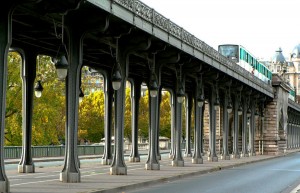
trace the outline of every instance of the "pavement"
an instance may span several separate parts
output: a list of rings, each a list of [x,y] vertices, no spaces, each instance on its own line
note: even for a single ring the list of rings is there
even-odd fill
[[[34,162],[58,161],[59,165],[47,166],[48,167],[40,166],[36,167],[36,172],[32,174],[19,174],[16,170],[11,169],[6,172],[10,182],[11,192],[31,192],[29,193],[37,192],[42,193],[47,192],[56,193],[54,192],[65,193],[77,192],[84,193],[121,193],[138,188],[155,185],[166,182],[180,179],[185,177],[189,177],[217,171],[229,168],[237,167],[242,165],[272,159],[292,153],[299,152],[299,150],[288,150],[285,154],[276,156],[272,155],[259,155],[247,157],[242,157],[238,159],[222,160],[219,158],[218,162],[214,162],[208,161],[207,157],[203,155],[203,164],[192,164],[192,157],[184,157],[184,167],[172,166],[168,151],[161,151],[160,170],[146,170],[145,165],[147,158],[147,152],[141,152],[141,162],[128,162],[127,159],[128,154],[125,154],[125,162],[127,169],[127,175],[109,175],[110,165],[101,165],[101,156],[88,156],[80,157],[80,165],[81,183],[64,183],[59,181],[59,173],[62,169],[62,158],[35,158]],[[6,165],[15,164],[17,160],[5,160]],[[296,193],[300,188],[300,184],[297,190],[296,188],[291,192]]]

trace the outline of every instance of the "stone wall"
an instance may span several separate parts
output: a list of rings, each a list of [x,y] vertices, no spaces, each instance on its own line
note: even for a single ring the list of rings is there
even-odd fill
[[[285,153],[287,146],[286,142],[287,142],[287,112],[288,101],[289,89],[290,89],[289,85],[285,84],[280,77],[274,77],[273,82],[274,91],[275,95],[271,101],[266,101],[265,116],[263,134],[264,154],[272,155],[276,155]]]

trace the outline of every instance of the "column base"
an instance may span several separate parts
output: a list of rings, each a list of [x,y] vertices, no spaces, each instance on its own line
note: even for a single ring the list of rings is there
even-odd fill
[[[157,160],[161,160],[161,155],[158,155],[156,156]]]
[[[145,169],[148,170],[160,170],[160,164],[158,163],[146,163],[145,165]]]
[[[217,162],[218,162],[218,157],[216,156],[209,156],[208,159],[208,161]]]
[[[140,157],[139,156],[137,157],[129,157],[128,161],[131,162],[140,162]]]
[[[65,171],[64,171],[60,173],[60,180],[61,182],[70,183],[79,183],[81,181],[80,178],[80,172],[76,173]]]
[[[111,165],[112,161],[112,159],[102,159],[102,160],[101,164],[104,165]]]
[[[184,157],[192,157],[192,153],[188,153],[187,155],[185,152]]]
[[[235,159],[239,159],[240,157],[240,155],[238,154],[233,154],[232,153],[231,158]]]
[[[182,160],[172,160],[171,164],[172,166],[183,167],[184,165],[184,161]]]
[[[256,153],[254,151],[253,153],[249,153],[249,156],[256,156]]]
[[[35,168],[34,164],[30,165],[18,165],[18,173],[35,173]]]
[[[241,153],[241,155],[239,156],[244,157],[249,157],[249,154],[247,153]]]
[[[192,158],[192,163],[195,164],[203,164],[203,158]]]
[[[127,175],[127,167],[126,166],[124,167],[113,166],[111,167],[110,168],[110,175]]]
[[[1,181],[0,184],[0,192],[3,193],[9,193],[10,191],[10,185],[8,180],[6,181]]]
[[[173,154],[169,154],[169,158],[172,159],[174,158],[174,155]]]
[[[221,160],[230,160],[230,155],[221,155]]]

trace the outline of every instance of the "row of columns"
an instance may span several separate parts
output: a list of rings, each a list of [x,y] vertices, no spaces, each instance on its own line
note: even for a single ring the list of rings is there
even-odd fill
[[[254,139],[256,103],[253,101],[250,118],[250,130],[249,134],[250,142],[250,152],[248,152],[248,146],[246,136],[247,131],[246,130],[248,117],[247,114],[248,105],[244,105],[244,110],[240,117],[239,106],[239,101],[236,97],[234,105],[234,150],[232,156],[234,158],[240,158],[240,155],[244,156],[255,155]],[[192,154],[190,141],[191,123],[189,120],[191,119],[191,108],[193,98],[196,105],[197,103],[196,97],[192,97],[188,93],[186,96],[186,130],[186,145],[184,156],[187,157],[193,157],[192,162],[195,163],[203,163],[202,152],[202,139],[204,106],[195,105],[195,131],[194,152]],[[150,117],[149,121],[150,125],[149,132],[149,149],[148,158],[144,168],[147,170],[159,170],[160,168],[159,162],[160,158],[158,143],[158,137],[159,121],[157,112],[160,106],[160,97],[161,91],[157,96],[153,97],[149,96],[149,113]],[[182,122],[182,104],[177,101],[173,91],[171,94],[172,125],[171,132],[171,145],[170,158],[172,158],[172,166],[184,166],[184,161],[181,150]],[[140,81],[131,81],[132,85],[131,97],[132,101],[132,114],[133,118],[132,125],[133,141],[131,153],[129,159],[132,162],[139,162],[140,159],[137,147],[137,143],[138,121],[134,121],[138,119],[138,104],[140,97]],[[216,96],[212,91],[212,97],[209,103],[210,131],[209,160],[214,161],[218,161],[218,157],[216,153],[216,109],[214,105],[215,104]],[[228,99],[226,96],[223,105],[223,115],[224,119],[223,126],[223,148],[222,159],[229,159],[228,146],[228,133],[229,128],[228,117],[229,112],[226,110],[228,105]],[[243,118],[243,127],[242,131],[243,135],[243,144],[242,153],[239,152],[238,142],[239,134],[239,117]],[[111,170],[111,174],[122,175],[128,174],[125,169],[123,170]],[[123,159],[119,164],[115,164],[115,168],[126,168]],[[121,144],[115,143],[115,152],[119,152],[119,156],[121,153],[117,150],[120,149]],[[117,130],[115,135],[118,135]]]
[[[105,149],[102,164],[110,165],[110,175],[127,175],[127,167],[124,160],[123,146],[124,142],[124,115],[126,82],[129,78],[129,55],[137,48],[136,44],[131,44],[130,38],[120,36],[116,40],[116,53],[112,60],[119,69],[121,78],[120,83],[120,88],[114,90],[111,84],[113,80],[114,68],[110,71],[103,71],[106,80],[105,85]],[[77,17],[82,16],[74,10],[68,13],[65,18],[66,24],[65,29],[68,33],[68,74],[66,80],[66,138],[64,164],[60,176],[60,181],[68,183],[76,183],[81,181],[77,147],[78,113],[81,65],[83,65],[83,41],[85,36],[84,25],[73,21]],[[204,88],[201,75],[195,79],[195,90],[186,94],[186,139],[187,145],[183,156],[191,156],[193,164],[202,164],[204,115],[205,107],[202,100],[205,92],[207,97],[209,116],[209,160],[218,161],[216,150],[216,127],[218,107],[220,106],[220,91],[218,83],[218,78]],[[162,86],[160,74],[162,69],[162,63],[156,61],[155,54],[153,55],[149,80],[132,79],[132,133],[133,139],[132,149],[129,160],[133,162],[139,162],[140,158],[137,147],[138,117],[141,81],[146,81],[149,88],[153,88],[159,92],[155,96],[149,93],[149,149],[148,156],[145,166],[145,170],[160,170],[160,156],[158,143],[160,102]],[[23,112],[23,119],[22,130],[23,134],[22,155],[18,167],[19,173],[34,173],[35,169],[31,153],[31,137],[33,98],[33,88],[36,66],[28,64],[35,64],[38,50],[17,50],[21,53],[23,60],[22,66]],[[0,11],[0,59],[0,113],[1,117],[0,134],[0,192],[9,192],[9,181],[5,173],[4,158],[4,140],[6,91],[7,79],[7,56],[12,43],[12,23],[13,3],[7,2]],[[233,149],[232,158],[239,158],[240,154],[238,145],[240,128],[238,119],[242,118],[242,155],[255,155],[254,137],[255,133],[255,114],[257,105],[255,100],[241,102],[241,87],[233,99]],[[181,146],[182,128],[182,102],[176,99],[181,96],[185,81],[181,69],[185,65],[176,63],[175,71],[176,77],[175,84],[169,89],[171,94],[171,146],[170,157],[172,161],[172,166],[183,167],[184,163]],[[222,159],[230,159],[228,151],[229,119],[228,107],[231,102],[231,92],[227,92],[222,99],[222,118],[223,144]],[[297,147],[299,143],[298,125],[290,123],[288,129],[289,133],[288,144],[290,148]],[[192,105],[194,103],[195,126],[194,151],[190,145]],[[251,108],[249,136],[246,135],[247,115],[247,107]],[[112,127],[114,127],[115,144],[114,156],[111,151],[111,136]],[[138,46],[138,50],[146,50],[150,47],[147,43]],[[246,139],[249,138],[250,152],[248,152]],[[242,103],[244,109],[241,116],[239,114]],[[114,126],[111,122],[114,116]],[[114,101],[114,115],[112,110]],[[156,86],[152,85],[155,81]],[[136,38],[134,43],[138,42]]]
[[[65,157],[64,165],[60,175],[60,181],[65,182],[80,182],[80,164],[78,159],[77,148],[78,110],[78,101],[81,69],[82,65],[82,32],[76,31],[74,26],[68,26],[70,43],[68,75],[66,79],[66,105],[67,109]],[[114,91],[111,86],[111,77],[108,72],[106,75],[105,94],[106,101],[105,114],[105,128],[106,142],[105,152],[103,158],[103,164],[111,164],[110,170],[110,174],[115,175],[127,175],[127,169],[124,159],[123,147],[124,133],[124,116],[125,90],[127,77],[126,73],[128,70],[127,55],[123,46],[117,47],[116,58],[116,62],[120,64],[122,73],[121,88]],[[30,173],[35,172],[34,164],[32,160],[31,149],[31,137],[33,89],[33,84],[35,77],[35,73],[29,73],[29,63],[35,63],[37,52],[33,54],[28,52],[24,53],[22,70],[23,90],[23,141],[22,156],[18,168],[19,173]],[[153,97],[149,95],[149,126],[149,140],[150,146],[147,160],[145,166],[145,170],[159,170],[160,166],[159,161],[160,157],[159,153],[158,140],[160,96],[161,92],[157,96]],[[177,80],[177,84],[172,90],[172,148],[170,156],[172,159],[172,166],[184,166],[184,161],[181,149],[182,125],[182,103],[177,100],[181,80]],[[212,161],[218,161],[218,157],[216,153],[216,111],[215,104],[218,99],[218,88],[212,85],[208,95],[210,126],[209,159]],[[1,150],[1,155],[3,155],[4,135],[6,80],[6,60],[10,43],[7,35],[5,40],[2,39],[0,50],[3,57],[0,73],[3,75],[0,87],[0,96],[2,100],[1,113]],[[195,131],[194,152],[192,162],[196,164],[203,163],[202,155],[202,146],[203,116],[204,106],[195,105]],[[132,93],[133,111],[133,149],[130,157],[131,161],[139,161],[139,157],[137,147],[137,136],[138,102],[140,98],[140,81],[133,81],[133,89]],[[237,147],[238,139],[239,121],[238,110],[239,101],[235,98],[234,107],[234,157],[237,158],[239,154]],[[186,98],[187,108],[187,119],[188,139],[190,136],[191,113],[192,99],[196,105],[200,85],[196,86],[194,97],[189,93]],[[113,94],[115,107],[114,115],[115,119],[114,129],[115,133],[115,149],[113,157],[111,153],[110,139],[112,123],[112,102]],[[5,174],[3,156],[1,158],[1,189],[5,192],[9,192],[9,185],[8,180]],[[190,145],[187,145],[186,157],[192,154]],[[228,123],[226,120],[223,125],[223,129],[228,133]],[[228,143],[225,136],[224,149],[228,149],[227,146]],[[254,132],[254,118],[252,118],[253,124],[249,124]],[[223,111],[224,115],[228,119],[228,111]],[[224,158],[228,157],[227,153],[224,153]],[[158,91],[162,91],[159,85]],[[31,65],[30,70],[34,70]]]
[[[297,119],[297,116],[299,116],[299,114],[291,112],[289,112],[288,122],[287,127],[287,149],[291,149],[298,148],[300,147],[300,123]]]

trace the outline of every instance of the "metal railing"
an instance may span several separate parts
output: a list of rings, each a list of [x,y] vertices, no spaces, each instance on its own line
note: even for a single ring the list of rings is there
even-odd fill
[[[138,0],[111,0],[112,3],[115,3],[125,8],[131,12],[136,16],[138,16],[151,23],[155,26],[161,29],[189,45],[195,49],[199,51],[212,58],[241,76],[247,79],[271,93],[274,93],[271,85],[263,81],[258,78],[253,78],[252,73],[251,73],[221,54],[216,50],[184,29],[173,22],[144,3]],[[94,4],[101,4],[100,0],[88,0]]]
[[[32,155],[34,158],[43,157],[55,157],[64,156],[65,154],[65,146],[33,146],[31,147]],[[102,155],[104,152],[104,145],[78,145],[78,155]],[[16,159],[21,158],[22,151],[22,147],[20,146],[5,146],[4,149],[4,158],[7,159]]]
[[[51,145],[53,146],[32,146],[31,149],[33,158],[48,157],[60,157],[65,155],[65,146]],[[78,154],[79,156],[84,155],[103,155],[104,153],[104,145],[100,144],[98,145],[79,145],[77,146],[78,150]],[[21,158],[22,151],[22,147],[20,146],[5,146],[4,149],[4,158],[7,159],[17,159]],[[138,149],[141,150],[148,150],[150,144],[146,143],[139,143],[138,145]],[[128,145],[124,145],[124,150],[129,151],[131,150],[131,144],[126,144]],[[169,149],[171,148],[171,144],[169,143],[165,146],[159,148],[164,149]],[[114,146],[112,143],[112,153],[114,150]],[[183,147],[184,149],[185,145],[183,142]]]

